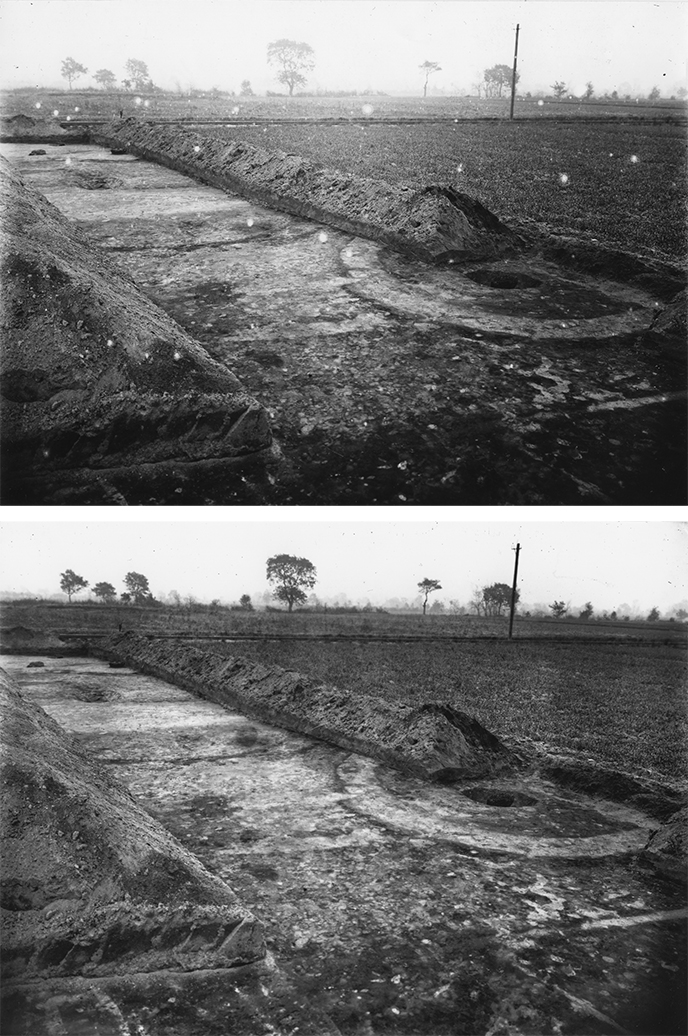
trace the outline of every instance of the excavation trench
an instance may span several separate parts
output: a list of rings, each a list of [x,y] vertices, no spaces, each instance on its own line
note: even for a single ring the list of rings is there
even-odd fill
[[[31,145],[2,145],[14,168],[82,229],[96,249],[109,253],[143,292],[223,365],[227,365],[268,413],[285,461],[278,469],[218,474],[186,465],[170,481],[134,467],[106,475],[115,495],[129,503],[377,503],[568,504],[684,502],[685,390],[683,335],[669,303],[683,283],[678,271],[626,257],[601,257],[591,246],[564,240],[541,248],[518,241],[484,217],[483,231],[495,247],[462,251],[446,229],[455,202],[441,195],[423,194],[422,204],[449,205],[448,215],[418,218],[413,234],[441,224],[439,262],[404,253],[386,232],[355,237],[341,216],[330,217],[324,198],[284,213],[274,192],[280,162],[253,163],[271,182],[249,198],[237,195],[230,178],[222,190],[189,177],[222,182],[200,137],[183,161],[158,149],[155,163],[97,146],[45,145],[45,155],[30,155]],[[380,217],[380,184],[369,196],[371,227]],[[283,155],[283,171],[297,181],[303,161]]]
[[[280,978],[278,984],[205,986],[201,976],[151,978],[144,998],[139,975],[100,985],[125,1020],[137,1019],[146,1032],[191,1033],[201,1017],[204,1032],[213,1033],[230,1014],[237,1034],[258,1031],[247,1018],[308,1033],[373,1031],[441,1035],[457,1032],[497,1032],[508,1021],[526,1033],[680,1033],[685,911],[681,890],[637,858],[657,820],[642,810],[601,796],[590,797],[529,770],[450,785],[437,784],[332,745],[261,722],[154,677],[89,658],[58,658],[12,655],[2,661],[26,699],[46,710],[215,876],[221,878],[261,923]],[[66,1018],[84,990],[58,976],[47,986],[24,987],[16,980],[8,992],[27,1017],[27,1034],[50,994]]]

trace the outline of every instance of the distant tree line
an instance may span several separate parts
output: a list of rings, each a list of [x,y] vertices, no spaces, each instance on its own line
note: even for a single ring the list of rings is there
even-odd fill
[[[320,601],[312,591],[317,582],[317,569],[309,559],[286,554],[277,554],[266,560],[266,576],[270,589],[264,596],[263,607],[268,611],[301,610],[334,614],[386,613],[391,611],[421,611],[422,615],[446,613],[448,607],[439,599],[429,605],[430,595],[442,589],[439,580],[425,577],[416,584],[420,595],[414,603],[398,602],[399,606],[376,607],[370,604],[354,605],[341,597],[337,603],[329,604]],[[218,598],[205,605],[189,594],[184,597],[176,590],[170,591],[165,602],[157,600],[152,594],[147,576],[131,570],[123,579],[125,590],[119,594],[111,583],[103,581],[95,583],[90,589],[99,601],[110,604],[117,602],[158,607],[169,606],[209,612],[230,611],[253,612],[255,608],[250,595],[243,593],[236,604],[223,605]],[[498,618],[509,614],[513,589],[506,583],[496,582],[475,589],[467,607],[455,600],[449,601],[448,612],[454,615],[474,614],[484,618]],[[568,602],[556,599],[548,608],[552,618],[587,622],[594,619],[602,621],[618,621],[617,611],[596,613],[593,604],[589,601],[573,615]],[[90,586],[88,581],[69,568],[60,576],[60,587],[71,603],[73,597]],[[656,606],[643,618],[649,622],[659,621],[662,615]],[[680,607],[675,613],[675,619],[682,622],[688,619],[688,611]],[[536,611],[534,615],[526,611],[525,617],[546,618],[546,612]],[[520,591],[516,588],[514,598],[516,606],[520,600]],[[625,613],[620,618],[630,622],[630,614]],[[277,602],[277,606],[268,604],[271,600]]]
[[[151,79],[146,62],[139,59],[129,58],[125,65],[125,77],[121,81],[122,88],[139,92],[149,92],[157,89]],[[71,56],[63,60],[61,67],[61,76],[67,80],[71,91],[73,81],[88,73],[88,69]],[[93,79],[105,90],[113,90],[117,83],[117,76],[110,69],[100,68],[93,75]]]

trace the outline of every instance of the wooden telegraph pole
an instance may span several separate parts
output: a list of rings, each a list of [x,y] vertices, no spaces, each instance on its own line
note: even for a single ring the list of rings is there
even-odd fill
[[[510,112],[510,119],[513,119],[514,113],[514,107],[516,88],[517,60],[519,31],[520,27],[517,23],[515,38],[515,48],[512,78]]]
[[[517,580],[520,549],[521,549],[520,544],[517,544],[515,550],[515,564],[510,609],[509,632],[508,637],[511,641],[513,634],[513,627],[516,599]]]

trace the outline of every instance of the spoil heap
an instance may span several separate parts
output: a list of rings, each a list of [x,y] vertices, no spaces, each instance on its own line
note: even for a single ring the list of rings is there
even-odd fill
[[[271,456],[272,438],[267,414],[226,367],[215,361],[184,330],[146,298],[109,258],[91,248],[78,230],[39,193],[28,186],[2,161],[0,165],[0,186],[5,228],[2,244],[2,446],[4,503],[127,503],[116,487],[118,477],[178,478],[180,471],[208,468],[214,472]]]
[[[24,699],[0,672],[0,704],[2,708],[2,947],[4,1014],[3,1032],[38,1031],[19,1022],[62,983],[86,979],[99,981],[127,975],[158,973],[163,969],[184,972],[263,968],[266,955],[262,926],[240,903],[226,884],[211,874],[148,814],[105,770],[87,758],[77,741],[63,731],[43,710]],[[87,1031],[57,1028],[50,1032]]]
[[[84,646],[78,642],[67,644],[63,641],[52,631],[39,631],[20,625],[0,629],[0,653],[11,655],[26,655],[33,654],[53,656],[84,654]]]
[[[219,140],[179,126],[149,125],[130,118],[93,132],[93,141],[130,152],[151,161],[157,162],[224,190],[266,205],[387,244],[414,257],[433,262],[492,259],[517,251],[521,245],[519,237],[476,200],[447,185],[429,185],[422,188],[404,184],[393,184],[326,169],[304,158],[279,151],[268,152],[242,141]]]
[[[481,777],[516,769],[521,761],[473,718],[444,703],[431,703],[415,706],[401,702],[393,704],[374,696],[356,695],[274,666],[259,665],[241,657],[227,658],[188,646],[126,632],[97,647],[96,652],[113,661],[124,662],[141,671],[156,676],[251,717],[332,743],[342,748],[370,756],[399,769],[432,780],[445,781]]]

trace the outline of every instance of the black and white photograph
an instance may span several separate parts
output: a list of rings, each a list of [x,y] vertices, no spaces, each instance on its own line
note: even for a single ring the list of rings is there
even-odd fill
[[[687,357],[688,3],[666,0],[0,0],[0,1036],[687,1036],[688,1026],[688,369]]]
[[[684,2],[345,0],[113,0],[10,2],[0,4],[3,327],[2,499],[5,504],[39,506],[672,506],[686,504],[686,49],[688,9]]]
[[[686,1031],[686,639],[688,612],[687,524],[673,521],[501,522],[340,519],[164,520],[142,517],[2,522],[3,867],[3,1036],[264,1036],[631,1036],[679,1036]]]

